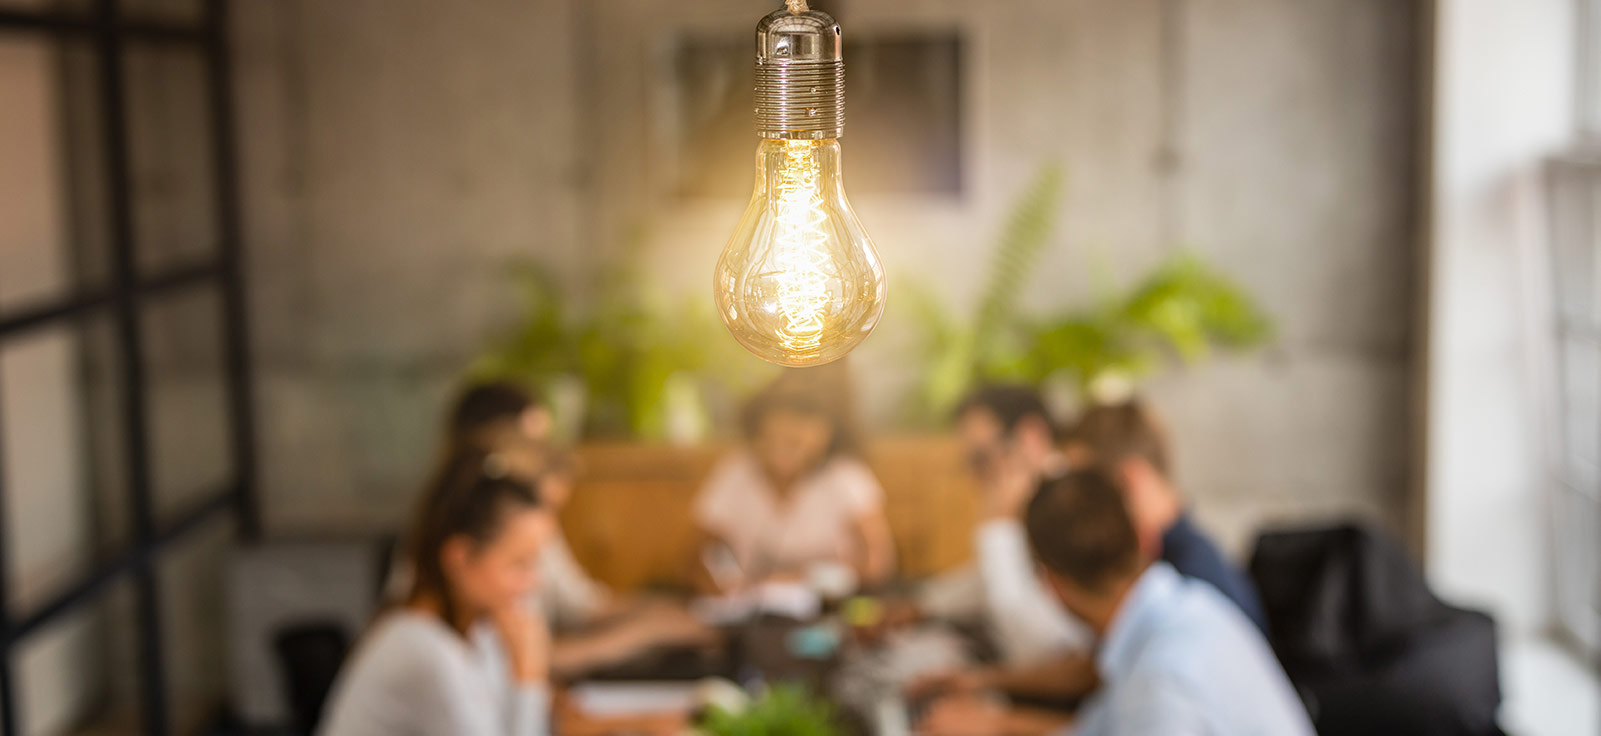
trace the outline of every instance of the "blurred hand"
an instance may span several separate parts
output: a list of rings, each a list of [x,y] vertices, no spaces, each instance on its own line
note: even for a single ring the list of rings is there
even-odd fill
[[[681,606],[653,605],[638,614],[628,625],[640,647],[669,646],[713,646],[721,640],[716,631],[706,626]]]
[[[1125,496],[1131,518],[1144,551],[1153,556],[1160,555],[1160,539],[1178,519],[1182,511],[1182,503],[1178,496],[1153,468],[1142,462],[1126,462],[1120,467],[1125,479]]]
[[[549,628],[541,616],[518,605],[505,607],[492,613],[492,620],[507,652],[512,677],[515,682],[526,684],[544,682],[549,678],[551,644]]]
[[[1092,653],[1085,651],[1072,651],[1042,658],[1026,665],[990,670],[987,676],[989,687],[1012,696],[1021,696],[1037,700],[1064,702],[1077,699],[1098,688],[1100,684]]]
[[[985,699],[971,696],[956,696],[943,699],[933,706],[915,732],[927,736],[1002,736],[1009,733],[1006,709],[1002,706]]]
[[[906,696],[913,700],[922,700],[952,696],[973,696],[990,687],[987,671],[973,668],[931,673],[915,679],[906,687]]]
[[[903,628],[916,624],[925,618],[925,614],[919,607],[917,601],[910,598],[898,597],[882,598],[883,613],[882,627],[892,630]]]
[[[1039,485],[1039,471],[1023,459],[1020,452],[1013,450],[1000,454],[985,484],[984,504],[987,517],[991,519],[1019,519]]]

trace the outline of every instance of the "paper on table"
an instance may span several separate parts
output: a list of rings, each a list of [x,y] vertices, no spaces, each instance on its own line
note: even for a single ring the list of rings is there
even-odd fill
[[[592,716],[625,717],[674,712],[687,713],[696,706],[697,688],[693,682],[640,682],[584,683],[572,688],[568,693],[578,708],[585,713]]]

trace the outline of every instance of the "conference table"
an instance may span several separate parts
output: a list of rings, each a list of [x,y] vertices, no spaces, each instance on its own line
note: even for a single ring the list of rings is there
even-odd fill
[[[718,627],[720,645],[709,648],[680,648],[655,651],[624,664],[597,671],[570,685],[568,698],[559,697],[556,710],[558,731],[566,736],[621,736],[628,734],[679,736],[696,714],[683,707],[655,713],[600,714],[584,712],[580,702],[596,693],[639,693],[648,698],[652,687],[667,691],[714,678],[754,691],[763,684],[798,686],[833,706],[840,734],[869,736],[896,730],[892,722],[887,726],[881,721],[906,721],[911,716],[899,698],[877,709],[865,708],[839,696],[840,678],[848,663],[870,657],[881,644],[877,630],[846,626],[837,612],[831,612],[799,619],[783,615],[759,615],[742,622]],[[884,706],[901,709],[902,713],[885,716]],[[840,633],[834,642],[826,641],[829,630]]]

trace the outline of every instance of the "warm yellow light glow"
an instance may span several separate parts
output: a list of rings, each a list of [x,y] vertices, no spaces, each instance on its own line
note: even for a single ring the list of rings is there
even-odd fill
[[[862,341],[875,326],[884,308],[885,281],[876,252],[845,198],[840,171],[840,148],[836,140],[768,140],[763,140],[758,150],[756,187],[752,201],[720,259],[714,277],[714,296],[725,324],[742,345],[765,360],[791,366],[819,365],[839,358]]]
[[[787,141],[783,169],[780,175],[779,193],[776,217],[778,231],[775,262],[780,270],[776,275],[779,285],[778,306],[787,323],[780,337],[786,349],[799,354],[817,350],[824,328],[824,316],[828,301],[826,236],[821,229],[825,218],[822,199],[817,190],[818,166],[806,141]]]

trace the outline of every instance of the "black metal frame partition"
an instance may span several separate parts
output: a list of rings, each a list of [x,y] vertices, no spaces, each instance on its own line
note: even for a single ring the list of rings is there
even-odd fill
[[[143,731],[153,735],[170,731],[156,566],[160,553],[208,521],[232,512],[241,538],[251,540],[259,535],[250,370],[248,359],[228,41],[227,0],[205,0],[198,21],[187,23],[126,18],[117,0],[95,0],[90,11],[0,9],[0,41],[19,36],[92,41],[96,62],[95,92],[104,118],[101,127],[111,250],[111,281],[103,288],[83,289],[56,300],[0,313],[0,343],[46,326],[78,323],[92,315],[110,315],[121,365],[116,378],[122,395],[121,434],[127,466],[132,541],[33,610],[10,611],[7,582],[5,494],[0,486],[0,712],[0,734],[18,733],[16,645],[42,627],[95,600],[116,581],[133,581]],[[210,257],[149,275],[137,269],[123,45],[128,41],[185,45],[201,52],[204,62],[217,243]],[[163,525],[157,521],[152,495],[147,380],[139,310],[144,298],[207,285],[215,286],[221,297],[222,348],[233,470],[231,480]]]

